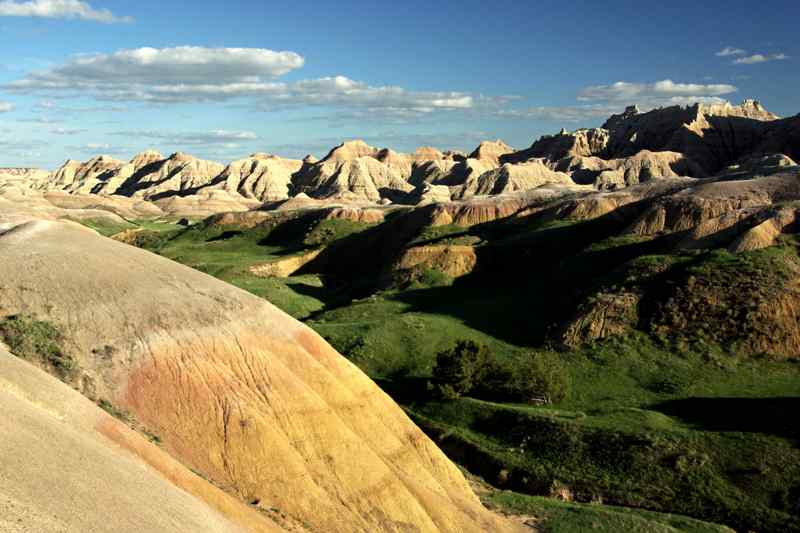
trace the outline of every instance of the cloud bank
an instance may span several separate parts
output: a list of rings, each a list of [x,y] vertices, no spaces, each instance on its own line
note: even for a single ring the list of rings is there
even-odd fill
[[[122,131],[110,133],[111,135],[129,138],[144,138],[161,141],[167,141],[175,145],[190,146],[202,146],[223,145],[240,141],[251,141],[259,138],[256,133],[248,131],[215,130],[206,132],[175,132],[153,131],[143,131]]]
[[[254,102],[257,109],[268,111],[311,106],[333,106],[362,109],[383,114],[423,114],[441,110],[464,110],[506,102],[509,97],[487,97],[454,91],[418,92],[395,86],[375,86],[339,75],[291,82],[278,81],[280,77],[303,67],[305,58],[295,52],[248,48],[211,48],[183,46],[172,48],[145,48],[122,50],[109,54],[95,54],[75,56],[62,65],[32,73],[5,86],[8,91],[29,94],[38,94],[53,98],[73,97],[88,94],[99,100],[156,103],[222,102],[245,98]]]
[[[78,0],[33,0],[25,2],[19,2],[11,0],[0,1],[0,16],[19,17],[33,17],[59,19],[76,19],[110,24],[115,23],[129,23],[134,21],[133,17],[124,16],[120,18],[107,9],[94,9],[88,3]]]
[[[610,85],[589,86],[581,91],[578,96],[578,101],[617,101],[632,102],[636,100],[654,101],[659,100],[669,100],[674,98],[689,99],[708,97],[718,97],[736,92],[738,88],[729,84],[712,84],[676,83],[668,79],[649,84],[643,83],[635,83],[620,81]]]

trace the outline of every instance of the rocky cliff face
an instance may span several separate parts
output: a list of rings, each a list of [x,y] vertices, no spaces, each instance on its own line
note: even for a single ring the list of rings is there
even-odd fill
[[[600,128],[579,130],[541,138],[528,149],[500,157],[503,162],[516,163],[534,158],[544,158],[556,165],[563,159],[597,158],[607,160],[633,157],[642,152],[677,152],[695,163],[685,170],[696,172],[691,177],[702,177],[718,170],[757,149],[758,145],[777,125],[778,117],[768,111],[757,101],[747,100],[737,106],[727,104],[676,106],[641,113],[637,107],[631,106],[622,113],[611,117]],[[784,146],[775,146],[773,153],[786,151]],[[790,135],[785,131],[780,137],[785,138]],[[626,179],[628,184],[637,182]]]
[[[624,114],[611,117],[603,126],[611,133],[607,151],[612,158],[630,156],[642,150],[679,152],[697,163],[710,175],[755,149],[761,136],[772,127],[778,117],[766,111],[758,102],[748,100],[738,106],[697,104],[686,107],[677,106],[640,113],[630,109]]]

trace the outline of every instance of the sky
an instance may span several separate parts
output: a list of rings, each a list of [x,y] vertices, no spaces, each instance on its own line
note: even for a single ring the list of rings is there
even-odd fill
[[[737,102],[753,97],[782,117],[800,113],[800,41],[796,38],[800,4],[797,0],[671,2],[550,0],[311,1],[227,0],[0,0],[0,167],[57,167],[67,159],[85,160],[101,153],[125,160],[148,148],[167,154],[178,151],[225,163],[261,151],[289,157],[320,156],[342,141],[359,138],[375,146],[410,152],[421,145],[470,151],[482,140],[498,138],[519,149],[545,134],[601,125],[608,116],[634,103],[644,109],[697,102]]]

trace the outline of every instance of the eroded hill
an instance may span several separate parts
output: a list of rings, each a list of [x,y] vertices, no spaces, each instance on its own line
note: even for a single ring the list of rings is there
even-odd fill
[[[163,450],[184,465],[266,515],[277,512],[318,531],[476,531],[513,529],[511,525],[484,510],[458,470],[382,391],[316,334],[265,301],[193,270],[69,223],[35,220],[6,224],[0,237],[1,316],[28,316],[50,322],[63,332],[64,349],[75,363],[62,377],[93,401],[107,403],[158,439]],[[145,461],[144,451],[133,449]]]

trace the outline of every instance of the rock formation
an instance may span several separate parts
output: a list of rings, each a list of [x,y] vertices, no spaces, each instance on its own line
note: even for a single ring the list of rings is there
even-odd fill
[[[247,198],[263,202],[286,199],[289,195],[292,177],[303,165],[303,161],[282,158],[272,155],[257,153],[247,158],[233,162],[225,168],[217,179],[226,190],[233,193],[237,193]]]
[[[487,141],[481,142],[479,146],[467,157],[470,159],[475,159],[492,163],[495,166],[499,166],[501,157],[514,152],[514,149],[509,146],[499,139],[495,141]]]
[[[224,166],[218,163],[198,159],[190,155],[178,152],[173,154],[166,159],[154,161],[141,168],[133,174],[119,186],[115,193],[149,199],[172,195],[196,190],[211,183],[223,170]]]
[[[571,133],[564,131],[554,136],[545,136],[534,142],[530,148],[505,155],[500,158],[500,163],[519,163],[535,158],[545,158],[551,161],[557,161],[561,159],[572,157],[579,157],[604,156],[609,139],[609,132],[604,129],[581,129]]]
[[[541,161],[532,160],[525,163],[514,165],[507,163],[496,169],[484,173],[478,176],[470,176],[462,186],[458,188],[455,194],[455,198],[464,198],[477,195],[495,195],[533,189],[548,183],[573,184],[568,174],[553,171]]]
[[[204,274],[149,253],[96,235],[90,230],[58,221],[7,222],[0,238],[1,316],[23,314],[50,321],[64,333],[64,346],[76,364],[68,380],[90,399],[108,402],[159,440],[164,452],[263,513],[275,510],[318,531],[512,531],[514,526],[484,510],[460,472],[376,385],[316,334],[265,301]],[[141,461],[148,462],[149,451],[101,423],[99,429]],[[157,467],[170,482],[183,488],[172,468]],[[35,440],[35,433],[13,436],[23,449]],[[231,520],[235,510],[226,510],[224,502],[213,501],[209,504]],[[52,503],[46,498],[37,498],[36,508],[43,516]],[[63,480],[85,476],[66,464]],[[136,509],[154,523],[159,515],[145,506]],[[81,419],[80,424],[96,424],[90,419]]]

